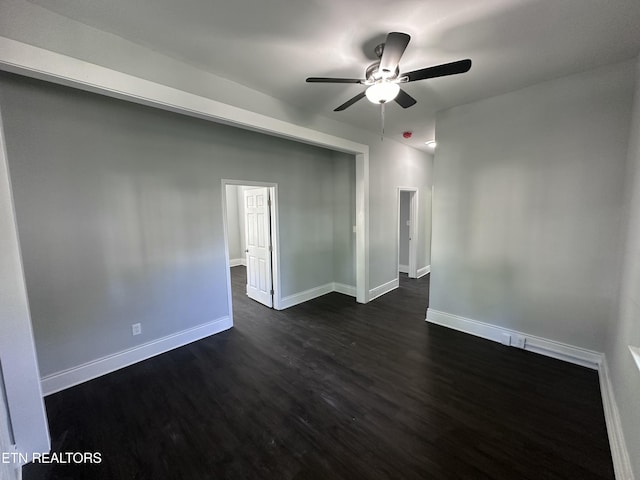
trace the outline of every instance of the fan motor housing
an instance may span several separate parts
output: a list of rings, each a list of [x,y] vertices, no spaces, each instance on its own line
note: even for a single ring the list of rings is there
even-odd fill
[[[379,61],[372,64],[366,69],[365,74],[365,78],[367,81],[372,83],[383,77],[379,72],[380,61]],[[396,67],[396,70],[392,76],[388,77],[390,79],[395,79],[399,74],[399,67]]]

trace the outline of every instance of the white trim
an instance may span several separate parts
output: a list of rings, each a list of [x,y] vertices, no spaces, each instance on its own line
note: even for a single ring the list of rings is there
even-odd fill
[[[273,301],[273,307],[277,309],[279,307],[281,296],[281,279],[280,274],[281,268],[280,249],[279,210],[279,193],[277,184],[272,184],[269,189],[271,204],[270,210],[271,222],[272,262],[272,289],[274,290]],[[228,287],[231,288],[231,283]]]
[[[414,192],[410,195],[410,237],[409,260],[409,269],[408,276],[411,278],[417,278],[418,247],[420,240],[420,234],[419,236],[420,228],[419,221],[420,217],[419,212],[419,191],[417,188],[410,191]]]
[[[333,291],[339,293],[353,297],[356,297],[356,287],[351,285],[341,284],[343,283],[334,282],[333,285]]]
[[[619,412],[615,398],[608,367],[605,355],[603,353],[599,371],[599,375],[601,394],[610,447],[614,469],[615,477],[618,480],[634,480],[634,476],[622,428]]]
[[[133,364],[231,328],[232,324],[230,317],[225,316],[216,320],[173,334],[146,343],[69,369],[46,376],[40,379],[44,396],[49,395]]]
[[[274,307],[274,309],[283,310],[330,293],[335,292],[353,297],[356,297],[356,287],[336,282],[332,282],[300,292],[285,297],[280,300],[279,308]]]
[[[400,273],[407,273],[410,278],[418,278],[417,269],[417,248],[419,236],[418,219],[419,219],[418,210],[419,203],[418,198],[419,193],[417,188],[409,187],[397,187],[397,196],[396,241],[396,247],[398,268]],[[399,264],[400,250],[400,224],[401,196],[402,192],[406,192],[410,194],[409,200],[409,220],[410,224],[409,233],[410,242],[409,243],[409,264],[405,266]],[[403,266],[407,269],[402,270]]]
[[[431,271],[431,267],[432,266],[428,265],[417,270],[417,278],[420,278],[430,273]]]
[[[364,304],[369,301],[368,277],[369,263],[369,146],[321,132],[170,87],[57,53],[0,36],[0,69],[7,71],[144,105],[267,134],[343,152],[354,154],[356,167],[356,275],[357,301]]]
[[[329,283],[324,285],[323,285],[288,296],[281,299],[278,310],[282,310],[286,309],[332,292],[334,291],[334,283]]]
[[[242,266],[246,266],[246,259],[244,258],[237,258],[235,259],[230,259],[229,262],[229,266],[231,267]]]
[[[371,301],[369,287],[369,257],[370,253],[369,248],[370,239],[369,234],[369,152],[367,147],[366,152],[360,153],[355,155],[356,169],[356,196],[355,200],[356,208],[356,237],[355,241],[356,247],[356,302],[365,304]]]
[[[629,349],[636,364],[636,365],[640,371],[640,348],[630,345],[629,344]]]
[[[223,245],[225,253],[227,296],[227,310],[230,323],[233,327],[234,321],[233,316],[232,299],[233,295],[231,285],[231,266],[229,250],[228,231],[228,211],[226,189],[224,180],[221,181],[221,194],[223,239]]]
[[[587,349],[540,337],[538,337],[524,333],[516,332],[526,338],[525,350],[531,351],[536,353],[586,367],[597,371],[602,360],[602,353]]]
[[[398,288],[399,286],[399,277],[392,280],[370,290],[369,295],[370,301],[375,299]]]
[[[540,337],[475,320],[439,311],[428,308],[426,321],[480,337],[502,343],[505,335],[525,337],[526,341],[524,349],[533,352],[597,370],[602,360],[602,353]]]

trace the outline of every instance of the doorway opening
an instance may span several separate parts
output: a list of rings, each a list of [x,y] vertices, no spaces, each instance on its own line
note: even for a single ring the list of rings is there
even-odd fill
[[[227,278],[229,305],[232,305],[231,276],[231,268],[246,269],[246,273],[243,277],[246,288],[246,295],[257,302],[271,308],[280,309],[279,240],[277,183],[230,180],[222,179],[222,194],[224,234],[227,269]]]
[[[398,213],[398,224],[397,247],[398,256],[397,260],[398,272],[407,274],[409,278],[417,278],[417,266],[418,224],[418,190],[414,188],[410,188],[398,187],[397,201]]]

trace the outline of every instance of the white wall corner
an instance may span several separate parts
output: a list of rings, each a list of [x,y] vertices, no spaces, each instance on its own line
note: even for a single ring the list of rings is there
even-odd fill
[[[605,355],[603,353],[599,371],[599,376],[601,393],[605,418],[616,480],[635,480],[622,428],[619,412],[616,401]]]
[[[431,269],[431,266],[429,265],[426,266],[421,268],[417,270],[417,278],[420,278],[430,273]]]
[[[242,258],[238,258],[234,259],[230,259],[229,263],[230,267],[241,266],[246,266],[246,259]]]
[[[590,368],[595,370],[599,369],[603,357],[602,353],[521,332],[436,310],[428,308],[426,321],[497,342],[502,343],[505,335],[510,335],[512,339],[517,336],[525,338],[525,350]]]
[[[336,282],[332,282],[284,297],[279,302],[277,306],[274,305],[274,309],[279,310],[283,310],[333,292],[339,293],[353,297],[356,297],[356,288],[357,287]]]
[[[369,299],[370,301],[375,299],[398,288],[399,286],[399,277],[392,280],[370,290],[369,295]]]
[[[49,395],[112,372],[147,359],[231,328],[233,325],[230,317],[225,316],[213,321],[158,339],[146,343],[60,372],[45,376],[40,380],[44,396]]]
[[[324,285],[323,285],[287,296],[282,298],[279,303],[278,310],[283,310],[305,302],[332,292],[334,291],[334,283],[329,283]]]
[[[356,287],[351,285],[341,284],[343,283],[334,282],[333,285],[333,291],[346,295],[356,298]]]
[[[408,274],[409,272],[409,266],[407,265],[398,265],[398,270],[400,273],[404,273]]]

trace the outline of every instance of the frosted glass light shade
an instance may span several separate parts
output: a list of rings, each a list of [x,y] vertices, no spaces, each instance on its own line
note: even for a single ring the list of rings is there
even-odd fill
[[[398,95],[400,88],[397,83],[383,81],[368,87],[365,93],[369,101],[376,104],[385,103],[394,99]]]

